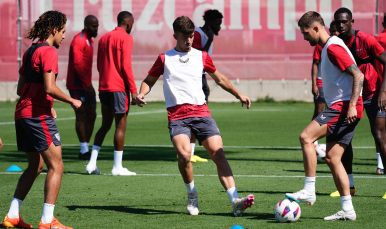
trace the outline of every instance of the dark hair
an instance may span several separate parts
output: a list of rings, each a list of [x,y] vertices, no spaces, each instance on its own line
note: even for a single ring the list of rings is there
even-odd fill
[[[325,25],[324,22],[324,21],[320,14],[314,11],[308,11],[300,18],[298,22],[298,26],[302,28],[310,28],[314,22],[318,22],[319,23],[323,26]]]
[[[86,16],[84,20],[84,24],[89,24],[91,20],[92,21],[94,19],[99,20],[93,15],[90,15]]]
[[[212,9],[205,11],[205,12],[203,16],[204,21],[212,20],[217,19],[222,19],[223,17],[222,13],[220,12],[216,9]]]
[[[67,20],[66,15],[58,11],[47,11],[40,16],[37,21],[35,21],[33,26],[30,29],[26,38],[34,40],[38,38],[41,40],[47,40],[50,35],[55,28],[59,31],[63,29],[65,25]]]
[[[347,13],[350,17],[352,20],[352,13],[348,8],[342,7],[343,8],[339,8],[336,12],[335,10],[334,17],[334,18],[339,14],[343,13]]]
[[[194,32],[195,26],[194,24],[189,17],[185,16],[179,16],[173,23],[173,27],[174,33],[181,32],[184,34],[190,34]]]
[[[335,21],[331,21],[329,28],[331,28],[333,26],[337,26]]]
[[[117,23],[119,26],[122,22],[124,20],[130,17],[134,17],[133,16],[130,12],[126,11],[122,11],[118,14],[117,19]]]

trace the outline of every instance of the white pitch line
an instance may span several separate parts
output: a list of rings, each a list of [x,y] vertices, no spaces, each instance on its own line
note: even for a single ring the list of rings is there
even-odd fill
[[[304,175],[296,175],[292,176],[286,175],[234,175],[234,177],[251,178],[304,178]],[[179,174],[138,174],[135,176],[153,176],[157,177],[182,176]],[[355,179],[385,179],[386,177],[386,176],[354,176]],[[18,175],[22,174],[22,172],[0,172],[0,175]],[[218,177],[218,175],[195,174],[194,176],[203,177]],[[90,174],[82,173],[63,173],[66,175],[88,175]],[[332,178],[332,176],[315,176],[318,178]],[[111,174],[100,174],[103,176],[111,176]],[[46,175],[48,173],[41,173],[42,175]],[[94,175],[97,176],[99,175]]]

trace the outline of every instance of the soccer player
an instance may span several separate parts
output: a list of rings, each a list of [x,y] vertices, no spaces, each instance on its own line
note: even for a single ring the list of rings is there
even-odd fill
[[[221,29],[222,20],[223,16],[219,11],[215,9],[211,9],[206,11],[203,16],[205,23],[203,27],[199,27],[195,28],[194,34],[194,38],[192,46],[194,48],[202,51],[206,51],[210,57],[212,57],[213,41],[214,35],[218,36],[219,32]],[[195,155],[194,156],[196,137],[192,134],[191,143],[192,150],[191,155],[191,162],[207,162],[208,160]],[[208,102],[208,98],[210,93],[210,90],[206,78],[206,74],[207,73],[203,72],[202,77],[202,89],[205,95],[206,102]]]
[[[92,70],[94,46],[92,38],[97,36],[99,23],[97,18],[92,15],[88,15],[84,20],[84,29],[74,37],[70,47],[67,80],[66,86],[72,98],[78,99],[82,101],[82,105],[79,109],[75,110],[76,118],[75,127],[80,144],[80,148],[79,159],[84,160],[89,160],[91,155],[89,151],[89,144],[92,134],[96,117],[96,97],[94,88],[92,85]]]
[[[5,228],[32,228],[32,226],[23,222],[19,212],[21,204],[30,190],[36,178],[42,171],[45,163],[48,170],[44,190],[44,201],[43,212],[39,227],[39,229],[58,228],[71,228],[62,225],[53,215],[55,204],[60,188],[62,175],[64,170],[60,137],[55,121],[56,113],[52,107],[54,98],[61,101],[68,103],[75,109],[81,107],[81,101],[72,98],[63,93],[56,85],[56,77],[58,73],[58,57],[57,53],[53,47],[58,48],[65,37],[66,24],[67,18],[63,13],[56,11],[47,11],[41,15],[30,30],[27,38],[34,40],[38,39],[38,43],[33,43],[31,47],[25,52],[23,59],[23,63],[19,71],[20,75],[17,88],[17,93],[20,97],[16,107],[15,116],[15,120],[17,143],[19,151],[25,151],[28,161],[28,167],[20,177],[13,197],[9,211],[2,224]]]
[[[169,125],[168,126],[171,140],[178,155],[178,166],[187,190],[188,195],[187,208],[190,215],[199,215],[197,190],[194,184],[192,163],[190,162],[191,152],[190,140],[192,131],[197,138],[200,144],[204,146],[213,161],[217,167],[218,175],[221,183],[225,189],[231,202],[235,216],[241,216],[245,209],[251,206],[254,201],[254,196],[250,195],[245,198],[239,198],[231,169],[224,154],[221,135],[216,123],[211,116],[205,100],[205,96],[202,90],[202,71],[208,72],[218,85],[233,95],[249,108],[251,103],[249,98],[239,93],[232,85],[226,77],[216,70],[209,55],[205,52],[192,48],[194,33],[194,24],[187,16],[181,16],[176,19],[173,24],[174,36],[176,40],[176,47],[159,56],[145,79],[142,83],[140,92],[136,99],[137,105],[141,107],[145,104],[145,96],[151,89],[161,75],[163,75],[164,87],[164,93],[168,114]]]
[[[114,30],[109,32],[101,37],[98,44],[97,66],[99,73],[99,95],[101,104],[102,118],[102,125],[96,134],[90,160],[85,170],[90,174],[101,174],[96,165],[97,157],[105,137],[111,126],[114,119],[116,128],[114,138],[114,163],[111,175],[136,175],[136,173],[130,171],[122,166],[123,149],[124,145],[125,132],[127,124],[127,118],[129,111],[129,98],[131,92],[132,100],[132,104],[135,104],[135,98],[137,94],[137,90],[133,76],[131,57],[133,42],[133,38],[129,35],[134,23],[134,16],[129,12],[123,11],[118,14],[117,19],[118,25]]]
[[[312,119],[312,120],[318,116],[325,108],[325,102],[323,89],[323,85],[320,71],[319,70],[320,66],[320,62],[321,52],[322,48],[318,45],[316,45],[314,50],[313,59],[312,69],[311,73],[312,77],[312,92],[314,96],[314,113]],[[338,36],[340,32],[338,32],[334,21],[331,21],[329,30],[331,36],[333,35]],[[315,141],[314,144],[316,146],[318,145],[318,141]]]
[[[377,87],[376,83],[379,76],[373,66],[374,59],[378,60],[380,64],[385,65],[386,63],[386,54],[383,47],[380,45],[372,35],[365,33],[361,31],[353,30],[352,26],[354,22],[351,11],[346,8],[339,8],[334,14],[334,20],[335,20],[340,34],[339,36],[345,43],[352,53],[359,68],[364,75],[363,96],[363,104],[366,111],[377,150],[381,155],[386,156],[386,148],[385,117],[384,106],[386,106],[386,93],[379,93],[386,88],[385,81]],[[347,148],[344,155],[342,158],[342,162],[346,170],[349,177],[351,190],[355,190],[352,168],[353,152],[351,147]],[[384,72],[381,78],[386,78],[386,72]],[[337,193],[331,193],[332,196]]]
[[[321,71],[326,102],[328,107],[309,124],[303,131],[299,137],[303,153],[303,160],[305,172],[305,182],[304,189],[294,193],[287,193],[286,197],[299,202],[304,202],[310,205],[314,204],[316,200],[315,189],[315,177],[317,162],[313,141],[326,136],[326,161],[332,173],[336,187],[341,195],[342,209],[335,214],[324,218],[326,220],[356,220],[356,214],[353,207],[351,196],[348,177],[341,161],[342,156],[346,147],[350,142],[354,134],[355,128],[359,121],[363,116],[363,105],[361,95],[364,75],[358,68],[352,55],[347,47],[342,40],[335,36],[329,36],[325,29],[323,19],[318,12],[309,11],[300,18],[298,24],[305,40],[309,41],[311,46],[318,44],[322,47],[321,62]]]

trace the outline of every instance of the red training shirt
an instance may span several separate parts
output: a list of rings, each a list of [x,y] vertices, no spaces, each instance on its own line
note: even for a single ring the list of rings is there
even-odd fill
[[[321,57],[322,48],[321,46],[317,44],[315,47],[313,55],[313,59],[318,60],[320,61]],[[317,82],[316,80],[317,87],[323,87],[322,79],[318,77],[321,77],[321,75],[319,71],[321,70],[319,69],[318,68],[318,73]]]
[[[97,65],[99,73],[99,92],[116,92],[120,91],[124,92],[137,93],[137,89],[135,83],[132,69],[131,58],[133,43],[132,37],[121,27],[116,27],[113,31],[109,32],[101,37],[98,44]]]
[[[67,84],[66,82],[67,89],[81,89],[85,90],[92,85],[92,74],[93,54],[94,50],[92,37],[84,30],[76,35],[73,40],[70,47],[68,68],[67,79]]]
[[[375,59],[374,63],[376,71],[377,71],[378,77],[376,84],[376,90],[377,94],[379,94],[380,90],[383,80],[383,66],[379,61]],[[385,29],[381,32],[383,33],[378,34],[376,38],[375,38],[381,46],[385,49],[386,49],[386,29]]]

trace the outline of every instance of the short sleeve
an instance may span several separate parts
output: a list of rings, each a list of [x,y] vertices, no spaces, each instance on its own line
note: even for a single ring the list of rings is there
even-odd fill
[[[198,31],[194,31],[194,37],[192,47],[196,49],[202,49],[202,45],[201,44],[202,42],[201,35]]]
[[[344,47],[341,46],[336,44],[332,44],[328,46],[327,51],[328,57],[331,62],[343,72],[344,71],[350,66],[355,63],[354,61]]]
[[[58,72],[58,57],[57,53],[53,48],[49,47],[45,49],[42,53],[40,61],[41,61],[41,65],[42,73],[47,73],[45,72],[51,71],[55,74],[59,73]]]
[[[368,35],[366,41],[367,48],[374,57],[378,57],[380,55],[384,52],[384,49],[372,35]]]
[[[149,70],[148,74],[154,77],[160,77],[164,72],[164,68],[165,54],[160,54],[150,70]]]
[[[22,61],[22,65],[19,70],[19,74],[22,76],[25,76],[24,71],[25,73],[25,64],[26,58],[25,60],[27,52],[28,50],[24,53]]]
[[[322,49],[320,45],[316,45],[314,51],[313,55],[313,59],[320,60],[321,56],[321,53]]]
[[[203,51],[202,50],[203,60],[204,68],[203,70],[204,72],[213,73],[216,71],[216,68],[213,63],[211,58],[208,54],[207,52]]]

